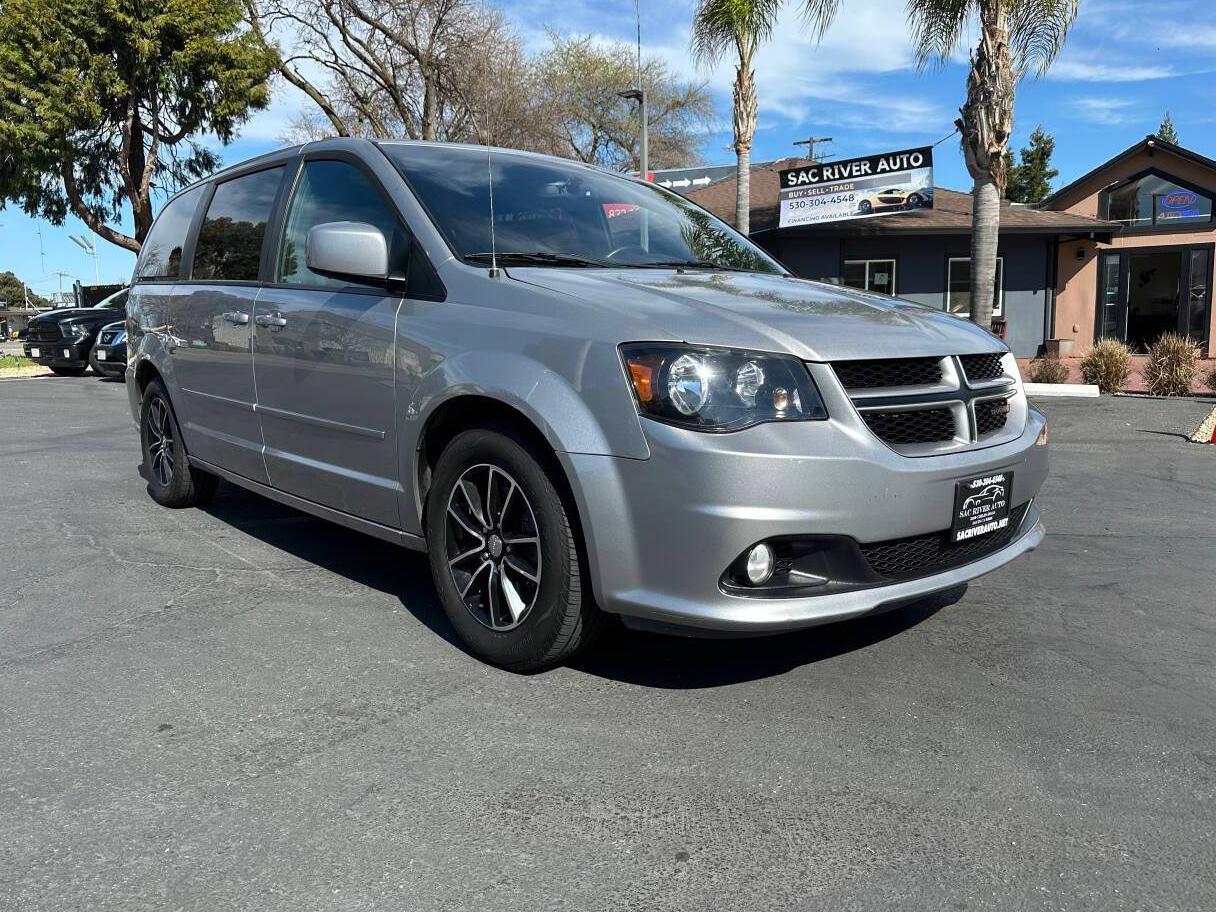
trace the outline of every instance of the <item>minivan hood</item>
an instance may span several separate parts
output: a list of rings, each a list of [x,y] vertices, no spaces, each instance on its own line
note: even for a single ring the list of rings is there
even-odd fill
[[[512,277],[607,308],[622,323],[622,332],[638,332],[641,325],[648,331],[642,338],[622,338],[618,341],[657,341],[665,338],[710,345],[785,351],[811,361],[963,354],[1005,350],[999,339],[971,323],[929,307],[897,299],[787,276],[698,270],[618,269],[510,268]]]

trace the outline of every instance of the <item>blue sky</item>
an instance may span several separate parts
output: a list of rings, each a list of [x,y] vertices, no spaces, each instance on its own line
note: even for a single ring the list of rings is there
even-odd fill
[[[1216,29],[1207,0],[1081,0],[1081,12],[1066,49],[1045,78],[1022,82],[1017,97],[1014,148],[1020,148],[1038,123],[1056,137],[1057,186],[1074,178],[1155,129],[1168,108],[1185,147],[1216,158]],[[797,154],[793,141],[810,135],[834,137],[825,154],[843,158],[933,143],[950,133],[965,88],[966,49],[944,67],[918,74],[906,34],[903,0],[843,1],[841,15],[821,44],[808,40],[794,4],[786,11],[772,42],[761,51],[756,64],[761,113],[753,157],[757,160]],[[91,283],[93,261],[68,238],[88,231],[73,217],[62,228],[39,222],[11,207],[0,211],[0,271],[12,270],[43,294],[58,290],[57,270]],[[703,156],[712,163],[731,162],[729,104],[733,66],[726,60],[713,71],[699,72],[690,62],[687,31],[694,7],[692,0],[641,0],[645,50],[663,57],[677,74],[708,82],[718,105],[717,132],[707,136]],[[545,28],[612,39],[634,40],[632,0],[519,0],[502,4],[529,45],[543,46]],[[290,86],[276,86],[274,104],[248,122],[239,139],[221,152],[227,164],[275,147],[290,117],[308,102]],[[954,137],[937,147],[935,184],[966,190],[970,184]],[[128,280],[134,258],[128,253],[101,241],[97,243],[102,282]],[[41,228],[45,261],[41,257],[37,228]]]

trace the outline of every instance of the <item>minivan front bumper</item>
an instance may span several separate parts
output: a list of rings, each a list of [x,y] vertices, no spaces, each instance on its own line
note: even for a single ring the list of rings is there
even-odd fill
[[[643,460],[579,454],[562,454],[581,516],[595,595],[603,610],[663,624],[745,633],[777,632],[858,616],[951,588],[996,569],[1042,542],[1045,532],[1033,500],[1048,472],[1047,446],[1036,445],[1046,419],[1031,408],[1021,436],[999,445],[928,457],[903,457],[885,446],[858,420],[764,424],[735,434],[704,434],[643,420],[651,457]],[[951,526],[956,482],[998,471],[1013,471],[1012,506],[1021,508],[1018,526],[999,548],[966,563],[912,578],[826,589],[821,594],[758,598],[722,587],[723,571],[754,543],[777,537],[819,535],[846,537],[861,545],[943,533]]]

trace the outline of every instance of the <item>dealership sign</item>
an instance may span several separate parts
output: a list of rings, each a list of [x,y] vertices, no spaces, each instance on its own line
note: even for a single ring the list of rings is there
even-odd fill
[[[932,208],[933,198],[932,167],[932,147],[926,147],[841,161],[818,162],[802,167],[780,172],[780,227],[791,227],[829,221],[867,217],[920,208]]]

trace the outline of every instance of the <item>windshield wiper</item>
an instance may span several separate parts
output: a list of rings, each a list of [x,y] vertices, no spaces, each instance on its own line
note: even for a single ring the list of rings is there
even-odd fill
[[[623,265],[605,260],[541,251],[527,253],[523,252],[498,252],[494,254],[487,252],[472,253],[465,255],[465,259],[489,262],[494,257],[499,264],[568,266],[614,268]]]
[[[645,267],[668,268],[688,268],[711,269],[727,271],[752,272],[759,272],[759,270],[741,266],[735,266],[704,260],[671,260],[667,261],[649,261],[639,264]]]

